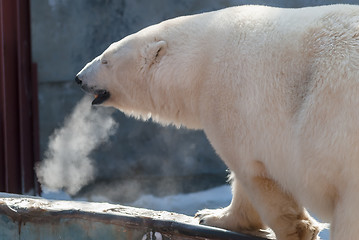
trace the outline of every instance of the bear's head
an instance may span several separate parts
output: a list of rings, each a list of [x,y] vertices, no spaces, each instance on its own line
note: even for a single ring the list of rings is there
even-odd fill
[[[86,92],[94,95],[93,105],[113,106],[125,112],[131,113],[135,111],[142,115],[150,112],[151,97],[150,95],[151,87],[149,83],[161,59],[165,54],[167,47],[167,42],[164,40],[159,40],[146,35],[146,34],[137,33],[112,44],[100,55],[87,64],[77,75],[75,80],[81,87]]]

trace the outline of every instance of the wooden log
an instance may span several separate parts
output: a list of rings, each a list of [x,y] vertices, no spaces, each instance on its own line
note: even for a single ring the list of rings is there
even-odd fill
[[[192,217],[172,212],[158,211],[106,203],[83,202],[77,201],[57,201],[12,194],[4,194],[0,193],[0,239],[8,240],[21,239],[31,240],[40,239],[48,240],[57,239],[74,239],[78,240],[87,239],[98,239],[102,240],[123,239],[129,240],[136,239],[142,240],[151,239],[174,240],[178,239],[185,240],[223,239],[244,240],[263,240],[263,238],[233,232],[217,228],[199,225],[197,220]],[[264,231],[260,234],[265,234],[269,232]]]

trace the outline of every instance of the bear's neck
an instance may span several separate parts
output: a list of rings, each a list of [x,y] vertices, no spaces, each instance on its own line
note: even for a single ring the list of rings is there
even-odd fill
[[[183,126],[192,129],[202,129],[199,114],[198,105],[200,90],[193,87],[194,86],[189,87],[185,85],[175,85],[175,84],[170,87],[164,85],[151,92],[152,109],[151,114],[152,119],[155,121],[165,125],[172,124],[178,127]]]
[[[202,72],[202,66],[187,66],[184,66],[175,68],[171,71],[166,70],[165,72],[158,71],[155,75],[157,75],[153,80],[154,85],[150,90],[151,114],[153,119],[158,122],[164,124],[173,124],[177,126],[184,126],[191,129],[202,129],[202,125],[200,119],[200,113],[199,108],[200,98],[204,75]],[[166,66],[161,69],[168,69],[170,66]]]

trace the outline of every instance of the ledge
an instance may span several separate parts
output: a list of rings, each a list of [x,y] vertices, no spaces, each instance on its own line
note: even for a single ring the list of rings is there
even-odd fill
[[[42,239],[46,240],[59,239],[74,239],[78,240],[87,239],[101,239],[105,240],[130,239],[128,240],[137,239],[142,240],[151,239],[174,240],[178,239],[185,240],[223,239],[244,240],[263,240],[264,238],[256,237],[237,233],[217,228],[199,225],[193,217],[175,213],[162,211],[154,211],[146,209],[136,208],[113,204],[71,201],[56,201],[33,197],[11,194],[0,193],[0,239],[8,240],[29,240]],[[262,234],[267,232],[263,231]]]

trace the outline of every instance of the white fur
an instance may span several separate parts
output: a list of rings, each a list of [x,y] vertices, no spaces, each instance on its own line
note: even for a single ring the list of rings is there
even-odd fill
[[[83,69],[78,75],[84,84],[96,88],[104,88],[110,91],[112,97],[103,104],[114,106],[127,113],[147,117],[151,116],[163,123],[171,123],[204,130],[212,145],[233,173],[233,200],[230,206],[222,210],[198,212],[202,223],[238,231],[255,231],[267,225],[273,229],[279,239],[316,239],[321,226],[304,210],[303,205],[323,220],[331,223],[332,239],[357,239],[359,235],[358,207],[359,195],[359,7],[347,5],[328,6],[298,9],[284,9],[260,6],[246,6],[230,8],[214,12],[177,18],[154,25],[113,44],[101,55]],[[103,59],[109,63],[102,64]]]

